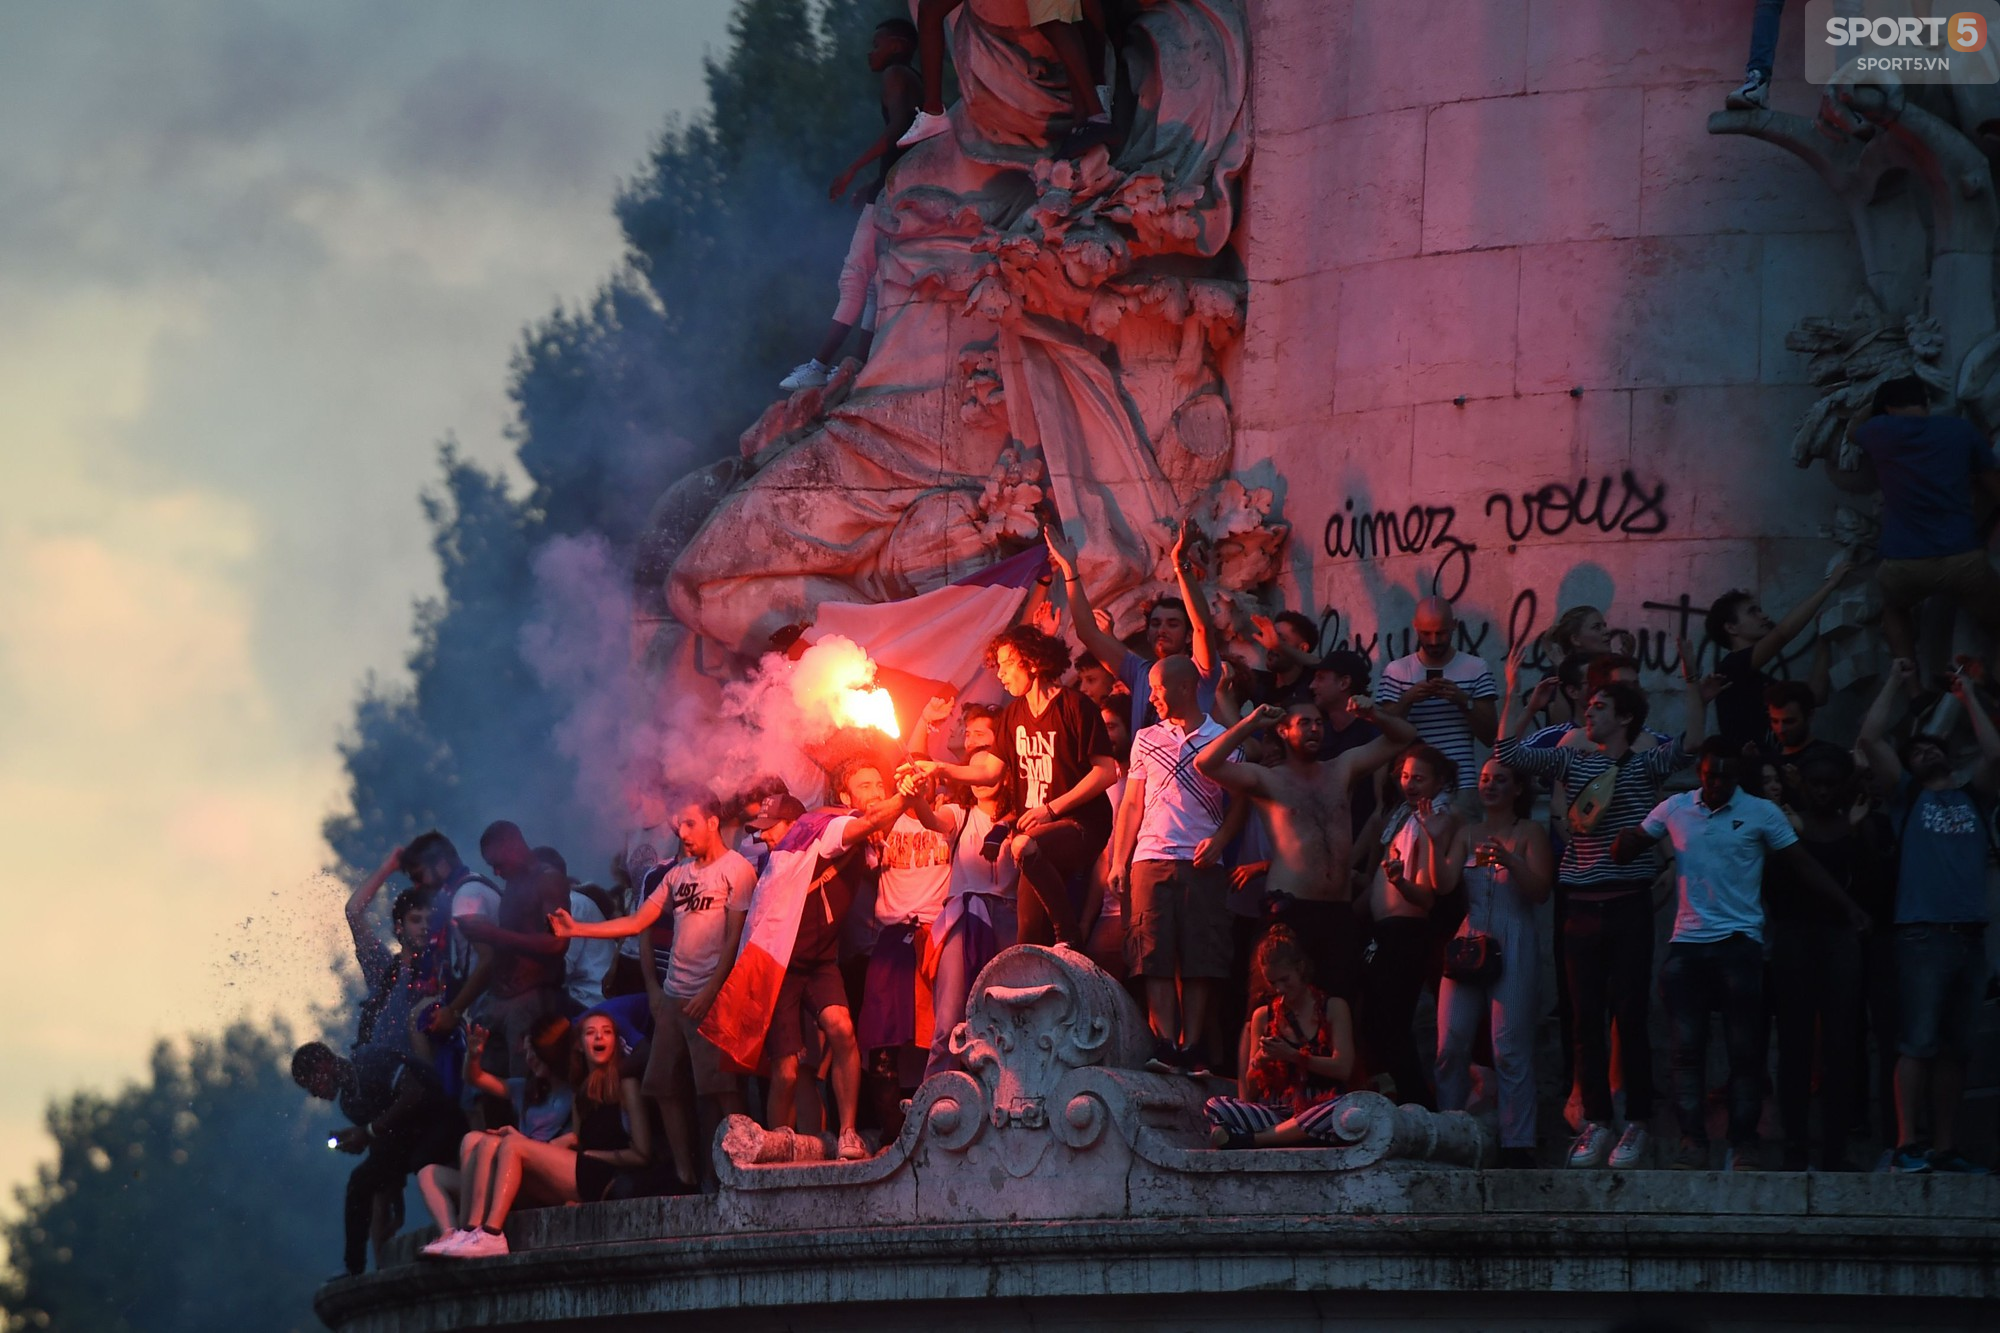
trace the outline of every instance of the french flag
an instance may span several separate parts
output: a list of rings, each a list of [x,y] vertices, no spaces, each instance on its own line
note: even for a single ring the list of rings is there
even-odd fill
[[[935,591],[904,600],[877,604],[823,602],[801,640],[809,644],[826,635],[840,635],[861,646],[877,665],[877,684],[891,693],[905,734],[928,699],[942,693],[969,693],[985,672],[984,655],[989,641],[1016,621],[1032,586],[1048,566],[1047,549],[1037,546]],[[756,1073],[819,857],[813,849],[831,821],[847,811],[826,808],[799,818],[775,848],[754,892],[737,958],[700,1029],[739,1072]]]

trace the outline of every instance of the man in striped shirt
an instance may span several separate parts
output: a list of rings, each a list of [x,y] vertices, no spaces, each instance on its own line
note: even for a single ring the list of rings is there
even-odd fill
[[[1509,661],[1498,758],[1522,772],[1553,779],[1571,793],[1568,836],[1558,868],[1556,893],[1563,900],[1564,962],[1567,976],[1576,1072],[1581,1087],[1585,1120],[1568,1156],[1570,1166],[1632,1168],[1644,1164],[1654,1099],[1648,1020],[1654,941],[1652,885],[1657,867],[1651,857],[1627,866],[1611,855],[1619,833],[1640,827],[1660,798],[1661,783],[1668,775],[1689,765],[1706,732],[1706,700],[1701,682],[1687,666],[1686,729],[1681,739],[1643,751],[1633,748],[1648,715],[1648,700],[1639,686],[1612,681],[1588,695],[1580,725],[1589,746],[1531,750],[1512,734],[1519,652]],[[1617,1019],[1628,1124],[1613,1148],[1606,1011]],[[1539,683],[1527,700],[1527,718],[1547,707],[1560,682],[1551,675]]]
[[[1201,676],[1190,657],[1174,655],[1153,663],[1147,676],[1151,705],[1161,720],[1135,734],[1125,789],[1114,828],[1111,879],[1114,890],[1130,889],[1126,950],[1130,970],[1143,977],[1156,1051],[1148,1066],[1160,1072],[1208,1072],[1202,1037],[1215,982],[1228,977],[1232,960],[1232,932],[1217,834],[1227,808],[1226,789],[1196,769],[1196,757],[1225,730],[1205,714],[1197,699]]]
[[[1385,667],[1375,695],[1384,712],[1408,719],[1422,740],[1450,758],[1461,775],[1477,774],[1479,766],[1473,742],[1492,743],[1497,730],[1496,686],[1488,664],[1478,656],[1458,651],[1453,642],[1457,622],[1449,600],[1433,596],[1420,601],[1413,620],[1419,649]]]

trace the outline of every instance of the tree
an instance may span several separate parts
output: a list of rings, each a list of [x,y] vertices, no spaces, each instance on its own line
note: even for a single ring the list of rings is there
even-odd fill
[[[302,1095],[289,1079],[290,1033],[280,1022],[261,1027],[245,1022],[178,1047],[162,1041],[152,1053],[150,1080],[109,1096],[86,1092],[50,1106],[46,1121],[57,1148],[55,1164],[42,1166],[35,1184],[15,1190],[21,1216],[4,1227],[12,1271],[0,1285],[7,1330],[57,1329],[65,1333],[205,1333],[218,1329],[308,1330],[318,1326],[309,1303],[314,1287],[340,1263],[342,1181],[351,1162],[324,1147],[335,1117],[318,1103],[301,1112]]]
[[[855,214],[826,200],[826,183],[881,130],[873,77],[864,60],[875,23],[905,9],[890,0],[741,0],[732,19],[729,53],[706,66],[712,112],[688,125],[670,124],[613,204],[627,244],[621,267],[586,304],[556,310],[528,329],[511,365],[512,441],[532,488],[513,498],[502,481],[441,446],[442,488],[424,499],[444,588],[418,607],[408,688],[367,682],[341,750],[349,780],[348,809],[326,823],[327,841],[349,873],[364,873],[390,847],[427,827],[442,827],[469,853],[468,841],[493,818],[511,818],[565,849],[587,874],[612,848],[600,844],[623,816],[584,794],[605,789],[558,740],[564,719],[581,707],[572,680],[553,679],[522,658],[522,635],[537,613],[536,555],[559,537],[600,537],[627,566],[655,499],[677,478],[724,455],[774,396],[776,381],[823,332]]]

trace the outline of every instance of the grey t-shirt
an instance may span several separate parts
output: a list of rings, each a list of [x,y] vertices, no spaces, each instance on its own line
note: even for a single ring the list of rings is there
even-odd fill
[[[746,859],[734,851],[726,851],[705,866],[686,859],[672,865],[647,901],[661,903],[661,922],[671,920],[672,940],[662,973],[662,990],[668,997],[690,999],[706,985],[719,965],[728,911],[747,912],[757,876]]]

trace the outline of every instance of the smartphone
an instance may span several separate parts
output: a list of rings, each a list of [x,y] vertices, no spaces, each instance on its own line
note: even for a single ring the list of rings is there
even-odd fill
[[[1437,680],[1442,679],[1445,673],[1443,668],[1426,668],[1424,677],[1428,680]]]
[[[337,1136],[329,1135],[326,1141],[326,1145],[329,1150],[337,1150],[339,1145],[339,1140]]]

